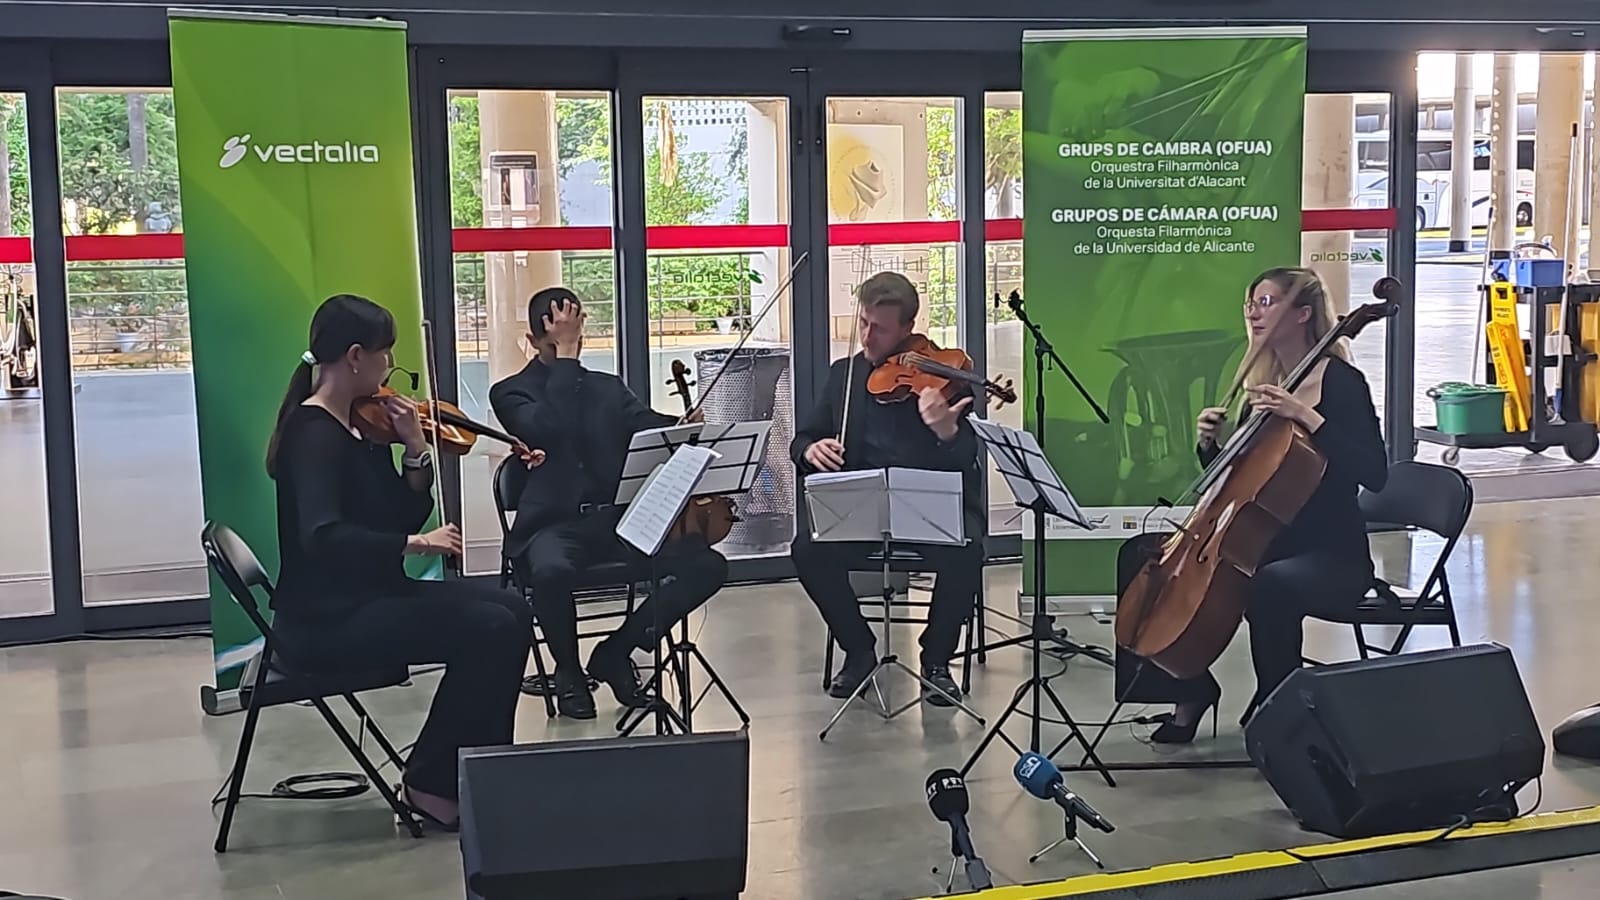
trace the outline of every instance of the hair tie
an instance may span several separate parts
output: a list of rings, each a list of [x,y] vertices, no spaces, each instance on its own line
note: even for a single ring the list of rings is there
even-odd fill
[[[318,364],[314,354],[308,350],[302,353],[301,359],[303,363],[309,366],[315,366]]]

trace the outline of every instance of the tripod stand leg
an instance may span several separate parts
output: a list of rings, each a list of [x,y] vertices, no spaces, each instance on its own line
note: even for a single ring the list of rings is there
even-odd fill
[[[1104,763],[1100,760],[1085,734],[1047,682],[1041,687],[1059,713],[1069,729],[1069,734],[1046,756],[1052,759],[1069,744],[1076,740],[1086,748],[1085,758],[1101,776],[1109,787],[1116,787],[1115,780]]]
[[[1027,859],[1030,864],[1036,863],[1041,858],[1068,840],[1065,836],[1055,840],[1039,850]]]
[[[958,867],[962,864],[962,860],[960,856],[954,856],[950,863],[944,892],[948,894],[953,891],[953,884]]]
[[[751,719],[725,682],[711,665],[709,661],[695,644],[688,644],[686,650],[700,663],[712,685],[717,689],[745,726],[750,725]]]
[[[985,720],[958,698],[945,691],[926,678],[922,674],[896,658],[892,664],[914,678],[924,689],[933,691],[950,701],[954,707],[975,720],[981,725],[986,724]],[[885,719],[891,719],[922,702],[923,698],[920,696],[887,714]]]
[[[1020,757],[1025,751],[1010,738],[1003,729],[1008,720],[1016,711],[1022,700],[1034,683],[1030,681],[1019,686],[1015,691],[1011,701],[971,755],[964,764],[960,771],[963,778],[967,776],[990,744],[998,737],[1009,745]]]
[[[862,681],[838,709],[827,725],[819,734],[819,740],[825,740],[831,730],[853,703],[863,695],[869,683],[876,689],[878,674],[889,664],[886,660],[880,662],[870,675]],[[880,690],[879,697],[881,702],[883,697]]]

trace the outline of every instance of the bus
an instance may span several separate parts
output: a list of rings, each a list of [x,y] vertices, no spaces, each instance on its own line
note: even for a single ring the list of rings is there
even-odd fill
[[[1453,135],[1450,131],[1424,130],[1419,133],[1417,149],[1418,204],[1416,215],[1418,229],[1449,228],[1452,208],[1451,157]],[[1389,137],[1387,130],[1356,134],[1357,191],[1364,204],[1377,191],[1387,192]],[[1475,137],[1471,178],[1472,226],[1483,227],[1488,225],[1491,170],[1489,137],[1481,134]],[[1530,227],[1533,221],[1534,141],[1533,136],[1519,136],[1517,141],[1515,223],[1518,228]]]

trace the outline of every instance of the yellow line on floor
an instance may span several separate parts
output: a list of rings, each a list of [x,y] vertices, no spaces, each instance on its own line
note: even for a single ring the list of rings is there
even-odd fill
[[[966,895],[981,900],[1043,900],[1249,872],[1292,866],[1309,861],[1378,850],[1393,849],[1432,840],[1441,832],[1437,829],[1317,844],[1283,850],[1254,852],[1204,861],[1171,863],[1127,872],[1081,875],[1057,881],[995,888]],[[1450,834],[1447,839],[1453,841],[1520,833],[1527,833],[1600,823],[1600,805],[1528,816],[1510,822],[1486,823],[1460,829]],[[939,900],[931,897],[921,900]]]

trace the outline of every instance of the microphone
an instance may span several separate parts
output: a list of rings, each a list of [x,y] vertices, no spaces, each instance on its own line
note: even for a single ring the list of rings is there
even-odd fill
[[[1014,768],[1013,774],[1020,785],[1029,793],[1037,798],[1053,801],[1070,815],[1081,819],[1101,832],[1110,833],[1115,830],[1113,825],[1100,814],[1085,800],[1066,788],[1063,776],[1050,760],[1038,753],[1028,752],[1020,757]]]
[[[974,889],[992,888],[992,881],[983,860],[977,856],[965,818],[970,806],[969,795],[962,776],[956,770],[945,768],[933,771],[928,777],[925,786],[929,808],[937,819],[948,824],[951,830],[952,854],[965,860],[967,875]]]

